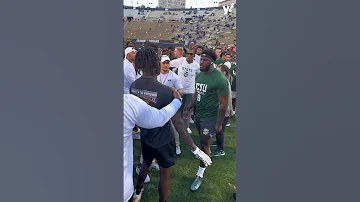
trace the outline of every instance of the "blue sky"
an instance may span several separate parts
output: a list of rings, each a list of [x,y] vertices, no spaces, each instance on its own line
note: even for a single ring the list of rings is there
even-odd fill
[[[219,2],[223,0],[186,0],[186,7],[189,8],[192,6],[193,8],[200,7],[213,7],[218,5],[218,3],[213,3],[215,2]],[[132,6],[134,5],[136,6],[138,2],[139,7],[140,6],[143,5],[152,7],[156,7],[158,4],[158,0],[124,0],[124,5]]]

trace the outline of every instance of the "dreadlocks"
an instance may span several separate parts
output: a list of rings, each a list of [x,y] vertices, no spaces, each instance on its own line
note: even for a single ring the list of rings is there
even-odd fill
[[[159,47],[157,44],[147,41],[144,43],[144,47],[148,47],[153,48],[157,53],[157,51]]]
[[[158,58],[157,53],[152,47],[145,47],[140,50],[137,53],[135,57],[135,68],[136,72],[140,74],[141,71],[144,74],[154,75],[155,74],[156,76],[160,74],[160,69],[159,62]]]

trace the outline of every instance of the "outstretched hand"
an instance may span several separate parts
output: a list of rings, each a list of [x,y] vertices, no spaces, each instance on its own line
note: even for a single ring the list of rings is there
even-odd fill
[[[197,159],[201,160],[204,164],[206,167],[211,165],[212,163],[212,161],[210,157],[205,153],[197,147],[193,153]]]

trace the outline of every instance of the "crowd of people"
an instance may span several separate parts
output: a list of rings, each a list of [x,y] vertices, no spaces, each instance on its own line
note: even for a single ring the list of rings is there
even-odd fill
[[[189,42],[190,41],[198,42],[205,45],[209,45],[217,47],[220,46],[224,46],[223,42],[228,45],[227,49],[235,49],[230,51],[236,52],[236,41],[233,42],[228,39],[235,38],[234,34],[236,31],[236,14],[230,12],[228,15],[224,15],[223,8],[213,8],[212,10],[200,11],[194,10],[186,11],[182,11],[183,15],[178,12],[163,11],[162,14],[160,11],[156,11],[158,15],[156,15],[155,19],[145,18],[145,15],[142,19],[134,20],[137,21],[145,21],[161,23],[165,23],[174,22],[169,31],[171,34],[167,39]],[[160,35],[160,31],[157,37],[160,38],[165,38]],[[149,31],[153,29],[150,27]]]
[[[189,189],[194,192],[199,189],[203,181],[206,168],[212,164],[211,156],[224,156],[224,137],[225,127],[230,126],[229,119],[236,115],[236,55],[224,48],[218,47],[214,50],[191,42],[187,47],[176,47],[160,48],[157,44],[145,42],[143,47],[137,49],[132,42],[127,42],[124,53],[124,93],[127,97],[124,106],[125,117],[124,138],[126,144],[124,154],[124,202],[134,201],[139,202],[144,191],[144,184],[151,181],[148,172],[151,167],[160,171],[159,194],[159,202],[167,201],[169,188],[171,167],[175,166],[176,157],[181,154],[180,136],[186,145],[199,160],[199,166],[194,180]],[[132,174],[134,169],[133,160],[133,143],[129,139],[141,140],[141,150],[140,163],[134,167],[139,176],[134,188]],[[189,124],[194,124],[200,136],[199,147],[195,144],[190,135],[192,131]],[[210,145],[217,145],[217,150],[210,152]],[[141,116],[144,112],[147,116]],[[148,108],[142,106],[147,104]]]

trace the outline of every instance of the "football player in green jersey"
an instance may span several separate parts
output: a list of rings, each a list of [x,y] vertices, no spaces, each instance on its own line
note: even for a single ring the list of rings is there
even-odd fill
[[[228,106],[229,90],[228,82],[225,76],[221,72],[214,68],[214,62],[217,58],[215,52],[211,50],[204,50],[201,56],[200,67],[200,73],[196,76],[195,92],[192,100],[184,112],[184,119],[190,119],[190,110],[195,106],[195,124],[200,136],[200,140],[201,150],[210,156],[210,146],[212,137],[213,137],[222,130],[222,126]],[[191,191],[197,191],[199,188],[203,180],[203,175],[206,167],[201,161],[200,164],[199,169],[194,181],[191,186]]]

